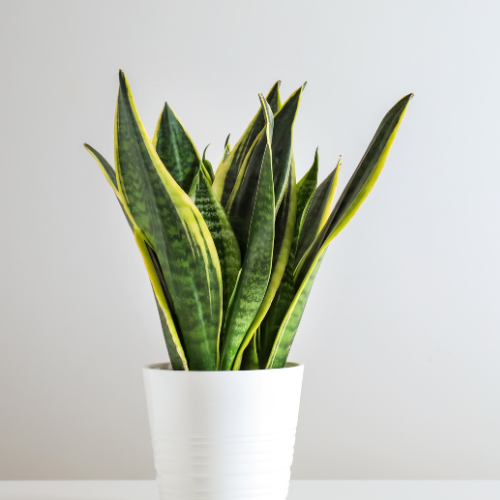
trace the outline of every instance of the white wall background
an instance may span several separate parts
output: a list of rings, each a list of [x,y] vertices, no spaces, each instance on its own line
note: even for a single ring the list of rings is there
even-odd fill
[[[167,358],[149,281],[122,214],[96,164],[81,146],[86,140],[112,160],[113,121],[118,68],[125,68],[145,124],[151,134],[165,98],[178,112],[200,149],[210,142],[208,158],[218,163],[226,133],[232,132],[234,142],[258,107],[257,95],[282,78],[283,97],[308,79],[296,129],[295,148],[299,177],[309,168],[316,145],[320,148],[322,179],[332,169],[339,154],[343,154],[342,186],[353,171],[385,111],[410,90],[415,94],[383,174],[364,207],[331,247],[318,277],[291,356],[307,365],[294,471],[294,478],[500,479],[500,195],[500,86],[498,2],[479,0],[201,1],[85,1],[1,1],[0,11],[0,479],[150,478],[154,477],[140,366]]]

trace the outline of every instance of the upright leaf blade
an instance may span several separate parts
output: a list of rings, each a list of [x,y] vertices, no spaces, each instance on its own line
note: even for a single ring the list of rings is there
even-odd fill
[[[319,161],[318,150],[316,149],[313,163],[309,170],[297,184],[297,225],[301,223],[303,214],[306,212],[314,194],[317,185]]]
[[[259,96],[266,118],[266,131],[257,144],[248,165],[244,181],[246,188],[241,192],[246,203],[244,207],[238,203],[234,206],[234,211],[228,216],[239,243],[243,259],[242,269],[226,315],[221,342],[221,369],[226,370],[231,369],[240,346],[260,306],[266,291],[272,266],[274,234],[274,196],[272,172],[271,139],[273,119],[271,110],[263,96]]]
[[[222,206],[226,207],[228,201],[241,168],[245,160],[255,144],[257,138],[264,128],[266,124],[265,116],[261,107],[255,116],[248,126],[242,136],[219,167],[216,173],[213,185],[214,192],[220,201]],[[277,112],[281,105],[279,93],[280,80],[271,89],[266,98],[273,114]]]
[[[155,262],[155,257],[151,248],[149,248],[143,234],[137,229],[134,234],[139,249],[143,258],[154,292],[166,343],[167,349],[173,370],[188,370],[189,368],[183,347],[179,335],[179,328],[172,314],[171,308],[168,304],[166,292],[166,287],[158,261]]]
[[[122,197],[147,242],[157,255],[171,295],[186,347],[186,356],[191,370],[216,370],[218,363],[218,344],[222,312],[222,280],[219,260],[215,246],[207,226],[198,210],[188,196],[174,180],[159,158],[141,122],[124,74],[120,71],[120,89],[118,97],[115,133],[115,148],[118,184]]]
[[[301,227],[295,260],[295,266],[300,260],[326,222],[329,216],[338,181],[338,176],[341,165],[340,158],[335,168],[316,189],[309,206],[301,223]]]
[[[195,176],[199,172],[200,156],[192,140],[177,116],[166,102],[158,121],[157,126],[153,140],[153,144],[162,162],[173,178],[182,189],[187,193]]]
[[[295,273],[294,279],[297,292],[285,316],[277,334],[268,363],[266,368],[278,368],[284,366],[303,313],[311,288],[327,247],[332,240],[349,221],[358,209],[373,187],[383,167],[412,95],[412,93],[399,101],[384,117],[361,162],[348,183],[335,207],[329,217],[327,222],[316,238],[314,242],[302,259]]]
[[[295,170],[292,163],[292,170],[289,176],[287,190],[275,221],[275,231],[273,257],[273,263],[271,275],[267,289],[258,311],[253,321],[244,338],[235,361],[233,369],[238,369],[247,346],[254,341],[255,334],[269,310],[279,288],[287,266],[294,236],[297,203],[296,196]]]
[[[210,184],[203,173],[200,171],[194,180],[189,193],[191,198],[199,210],[205,221],[209,229],[215,244],[218,254],[221,266],[223,289],[223,311],[225,311],[234,288],[239,271],[241,267],[241,256],[237,240],[226,214],[213,192]]]
[[[276,210],[278,209],[283,199],[290,173],[290,167],[292,154],[293,128],[303,90],[305,87],[305,83],[291,95],[274,117],[274,125],[272,149],[273,174]]]
[[[208,179],[210,182],[210,184],[212,184],[214,180],[215,175],[214,174],[213,168],[211,164],[206,158],[206,150],[208,149],[209,145],[207,145],[204,150],[203,153],[202,159],[202,163],[205,168],[205,169],[209,176]]]
[[[409,94],[396,103],[385,116],[379,126],[362,159],[341,195],[326,223],[299,263],[294,278],[297,285],[301,283],[316,260],[323,245],[328,244],[340,232],[356,213],[373,187],[383,167],[410,100],[414,94]]]

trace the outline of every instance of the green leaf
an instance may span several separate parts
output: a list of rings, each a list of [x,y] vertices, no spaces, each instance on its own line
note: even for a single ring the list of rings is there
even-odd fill
[[[199,211],[185,192],[179,186],[162,163],[141,122],[124,73],[120,71],[120,88],[118,96],[115,131],[115,148],[118,183],[120,194],[145,240],[157,255],[168,289],[171,294],[175,311],[185,343],[187,361],[191,370],[216,370],[218,363],[218,344],[222,315],[222,280],[219,260],[216,249],[208,228]]]
[[[261,324],[259,331],[259,359],[261,368],[265,368],[269,359],[275,340],[282,322],[293,299],[296,292],[293,277],[295,267],[294,263],[300,230],[305,214],[314,194],[317,182],[318,166],[318,156],[316,151],[313,164],[309,170],[297,184],[296,188],[297,194],[297,211],[295,223],[293,240],[287,264],[277,292],[266,315]],[[292,154],[292,166],[294,172],[295,170],[293,156]]]
[[[348,183],[325,225],[316,238],[313,244],[305,254],[295,272],[294,278],[296,291],[294,298],[286,313],[278,331],[266,368],[278,368],[284,366],[290,349],[304,311],[311,288],[327,247],[332,240],[349,221],[358,209],[373,187],[382,169],[412,95],[412,93],[402,99],[386,114],[359,165]],[[315,250],[318,245],[320,250]]]
[[[171,363],[174,370],[189,370],[188,365],[184,350],[179,335],[179,326],[173,313],[171,304],[169,308],[167,297],[168,295],[166,283],[165,283],[158,259],[152,248],[148,245],[143,234],[137,229],[134,234],[136,239],[137,244],[142,256],[153,288],[168,352]]]
[[[132,231],[134,231],[135,224],[130,213],[128,211],[121,198],[121,195],[119,191],[115,172],[113,168],[101,154],[91,146],[85,143],[84,142],[84,146],[94,158],[100,167],[105,177],[112,188],[116,196],[122,210]]]
[[[153,144],[163,164],[180,187],[187,193],[195,176],[198,172],[200,161],[200,157],[192,140],[177,116],[166,102],[159,119],[153,140]]]
[[[267,369],[284,367],[297,330],[301,320],[313,283],[322,261],[323,254],[316,262],[297,292],[287,312],[279,329],[268,361],[266,367]]]
[[[340,158],[336,167],[317,188],[307,209],[301,222],[299,237],[295,260],[295,265],[297,265],[301,258],[312,243],[327,220],[330,212],[338,181],[338,176],[341,165]]]
[[[189,193],[191,198],[199,210],[205,221],[211,233],[219,258],[221,266],[223,289],[223,311],[225,311],[234,288],[239,271],[241,267],[241,257],[238,243],[235,236],[226,214],[213,192],[211,185],[200,169],[199,173],[194,180]]]
[[[297,184],[297,224],[300,226],[304,212],[306,212],[314,194],[317,185],[319,161],[317,148],[316,150],[313,164],[308,171]]]
[[[273,172],[275,199],[276,209],[277,211],[283,199],[290,173],[290,168],[292,152],[293,132],[293,128],[305,83],[291,95],[274,117],[274,127],[272,145],[272,152]]]
[[[285,196],[278,213],[275,223],[275,230],[272,271],[267,289],[258,311],[250,327],[247,332],[239,350],[235,361],[234,368],[238,369],[247,346],[252,342],[258,329],[270,308],[274,298],[280,286],[288,262],[294,236],[297,200],[296,199],[296,189],[294,164],[292,162],[292,170],[288,180],[288,184]]]
[[[274,196],[272,170],[271,141],[273,122],[272,111],[262,95],[259,95],[266,120],[265,132],[258,141],[249,161],[242,184],[241,195],[234,203],[229,218],[239,243],[243,261],[241,272],[227,311],[221,341],[221,369],[228,370],[232,368],[238,350],[260,306],[266,292],[272,266],[274,234]]]
[[[360,163],[351,177],[330,215],[326,223],[299,263],[294,275],[294,279],[297,285],[301,283],[318,258],[320,254],[326,247],[339,233],[353,217],[364,201],[373,187],[383,167],[410,100],[414,94],[409,94],[396,103],[385,116],[379,126]]]
[[[261,107],[250,123],[242,136],[219,167],[216,173],[213,185],[214,192],[221,203],[227,210],[226,206],[241,168],[255,144],[257,138],[266,125],[265,117]],[[270,89],[266,99],[274,115],[280,108],[280,104],[279,87],[281,82],[279,81]]]
[[[213,168],[210,162],[205,158],[206,154],[206,151],[209,146],[210,145],[207,145],[204,150],[202,158],[202,162],[205,169],[209,176],[208,179],[210,182],[210,184],[212,184],[214,180],[215,175],[214,174]]]

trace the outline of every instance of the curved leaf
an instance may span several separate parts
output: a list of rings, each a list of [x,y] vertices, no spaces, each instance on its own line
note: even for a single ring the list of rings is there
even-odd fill
[[[248,154],[252,149],[257,138],[266,125],[266,119],[261,107],[246,129],[242,136],[219,167],[216,173],[213,185],[214,193],[224,207],[226,207],[228,201],[241,168]],[[279,91],[280,81],[277,81],[267,95],[266,100],[271,109],[273,114],[279,110],[281,105]]]
[[[299,263],[294,276],[295,284],[300,284],[316,260],[323,245],[329,243],[345,226],[355,214],[373,187],[382,169],[410,100],[414,94],[409,94],[396,103],[385,116],[379,126],[360,163],[351,177],[335,206],[326,223]]]
[[[291,95],[274,117],[274,127],[272,145],[272,152],[273,174],[276,211],[278,209],[283,199],[290,173],[290,168],[292,152],[293,132],[293,127],[300,102],[301,96],[306,84],[304,84]]]
[[[297,223],[300,226],[303,214],[307,209],[312,199],[317,185],[319,161],[318,155],[318,151],[316,148],[313,164],[308,171],[297,184]]]
[[[271,140],[273,122],[272,111],[262,95],[259,95],[266,118],[266,133],[261,136],[254,150],[246,171],[240,198],[233,205],[233,210],[229,214],[229,219],[239,242],[243,260],[241,272],[227,311],[221,341],[221,369],[228,370],[232,368],[238,350],[260,306],[268,285],[272,265],[274,234],[274,197],[272,171]]]
[[[239,247],[235,235],[224,210],[216,198],[209,183],[204,174],[200,171],[194,180],[189,193],[191,198],[199,210],[205,221],[212,236],[219,258],[221,266],[223,289],[223,311],[225,311],[234,288],[239,271],[241,267],[241,257]]]
[[[180,187],[187,193],[195,176],[198,172],[200,161],[200,157],[196,148],[192,140],[177,116],[166,102],[158,121],[156,130],[153,139],[153,144],[163,164]]]
[[[208,149],[209,145],[207,145],[204,150],[203,153],[202,159],[202,163],[205,169],[209,176],[208,179],[210,182],[210,184],[212,184],[214,179],[214,173],[213,168],[211,164],[206,158],[206,150]]]
[[[124,74],[120,71],[120,89],[118,97],[115,130],[115,150],[119,191],[134,220],[148,244],[157,254],[174,307],[185,342],[187,358],[190,370],[216,370],[218,363],[218,344],[222,312],[222,280],[219,260],[215,246],[207,226],[200,213],[189,197],[175,181],[162,163],[141,122]]]
[[[241,363],[242,358],[247,347],[255,336],[256,332],[270,308],[274,298],[279,288],[287,266],[294,237],[297,201],[296,196],[295,169],[292,163],[292,170],[289,176],[286,194],[275,221],[275,231],[272,272],[266,292],[258,311],[252,323],[245,336],[237,355],[233,369],[238,369]]]
[[[160,316],[160,318],[170,360],[174,370],[188,370],[188,363],[178,333],[178,326],[172,315],[171,308],[168,306],[167,297],[165,293],[165,285],[160,278],[162,275],[161,269],[158,269],[158,261],[155,262],[154,254],[148,246],[143,234],[137,229],[134,234],[138,246],[144,261],[154,292]]]
[[[329,216],[338,181],[338,176],[341,165],[340,158],[336,167],[317,188],[314,194],[301,223],[301,227],[295,259],[295,266],[300,260],[326,222]]]
[[[373,187],[383,167],[412,95],[412,93],[399,101],[385,116],[375,134],[361,162],[348,183],[327,222],[316,238],[314,242],[302,259],[294,275],[295,284],[297,291],[280,327],[266,368],[278,368],[284,366],[303,313],[311,288],[327,247],[333,239],[354,215]],[[319,241],[319,251],[314,250]]]
[[[284,367],[292,344],[303,314],[313,283],[322,261],[323,255],[315,262],[315,263],[297,292],[287,312],[279,329],[268,361],[266,367],[267,369]]]

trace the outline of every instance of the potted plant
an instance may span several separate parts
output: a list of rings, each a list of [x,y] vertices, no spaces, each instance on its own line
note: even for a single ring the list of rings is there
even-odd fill
[[[361,161],[332,209],[341,162],[317,187],[318,153],[308,173],[296,184],[292,143],[294,123],[304,86],[299,87],[282,105],[277,81],[266,97],[259,95],[260,108],[233,149],[226,140],[222,159],[215,174],[209,161],[197,149],[176,114],[166,103],[151,141],[140,119],[125,74],[120,71],[115,127],[115,170],[92,146],[84,145],[97,161],[119,201],[145,263],[157,304],[170,362],[143,368],[159,489],[162,499],[285,499],[287,494],[301,391],[303,366],[286,361],[325,249],[356,213],[378,178],[412,94],[402,97],[383,119]]]

